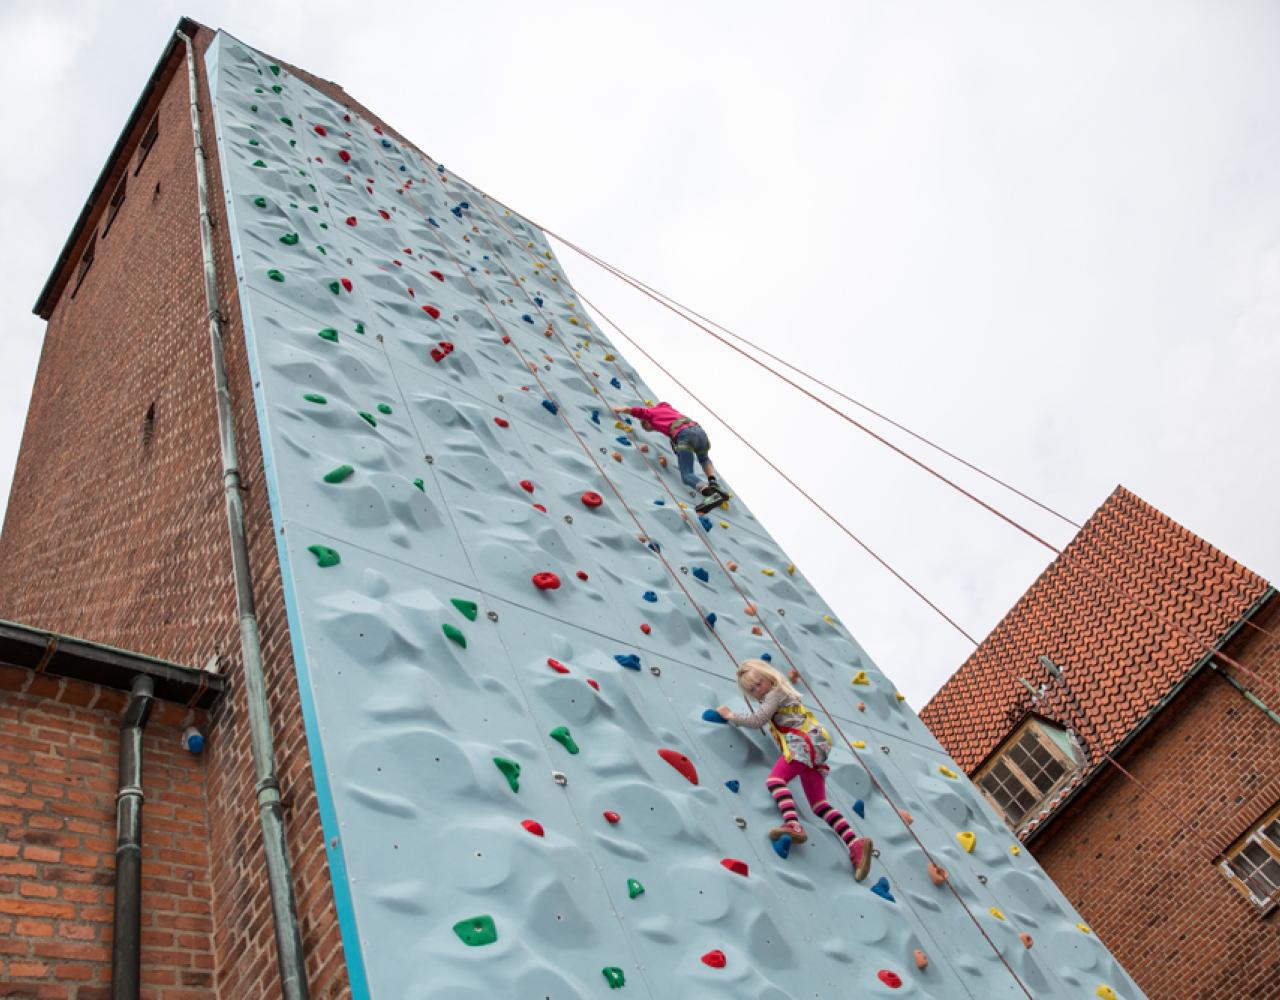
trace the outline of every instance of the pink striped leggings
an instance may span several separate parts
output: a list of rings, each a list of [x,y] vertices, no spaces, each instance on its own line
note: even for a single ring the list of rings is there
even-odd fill
[[[766,780],[766,784],[782,815],[784,823],[799,821],[795,803],[787,784],[798,775],[805,795],[814,814],[828,824],[849,848],[856,838],[854,831],[842,814],[827,801],[824,773],[797,760],[788,761],[780,756]]]

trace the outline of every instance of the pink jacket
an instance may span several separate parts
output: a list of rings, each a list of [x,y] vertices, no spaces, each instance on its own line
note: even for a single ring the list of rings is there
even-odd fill
[[[647,421],[652,424],[655,430],[670,437],[672,424],[683,421],[690,425],[694,422],[686,417],[669,404],[665,402],[659,402],[653,407],[630,407],[627,412],[632,416]]]

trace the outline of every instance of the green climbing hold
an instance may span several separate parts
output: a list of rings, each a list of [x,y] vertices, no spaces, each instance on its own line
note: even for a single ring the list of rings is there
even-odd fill
[[[293,126],[293,122],[291,118],[287,116],[281,116],[279,119],[281,123],[291,127]]]
[[[281,71],[280,66],[275,64],[270,64],[268,68],[269,68],[273,75],[279,76]]]
[[[324,222],[319,222],[320,228],[327,230],[329,228],[328,224]],[[318,209],[314,209],[312,210],[318,211]]]
[[[252,146],[256,146],[260,145],[260,141],[255,138],[251,138],[247,143]]]
[[[288,233],[283,235],[279,238],[279,242],[288,246],[295,246],[299,241],[299,236],[295,233]]]
[[[549,736],[558,742],[571,754],[578,754],[580,751],[568,728],[562,725],[557,727],[550,731]]]
[[[251,112],[257,113],[258,109],[258,104],[251,104],[250,107]]]
[[[625,987],[625,976],[623,970],[617,967],[606,967],[602,969],[602,973],[608,984],[611,989],[619,989]]]
[[[335,295],[339,294],[340,286],[339,281],[333,281],[328,284],[329,290]]]
[[[352,475],[354,471],[352,466],[344,464],[335,468],[329,472],[325,474],[323,478],[325,482],[333,484],[340,483]]]
[[[645,887],[637,880],[628,878],[627,883],[629,898],[634,899],[645,892]]]
[[[393,412],[391,407],[387,404],[383,403],[379,403],[376,408],[381,413],[388,415]]]
[[[264,94],[265,92],[263,88],[259,87],[254,87],[254,94]]]
[[[492,760],[505,777],[513,792],[518,792],[519,788],[518,784],[521,770],[521,765],[517,762],[508,758],[500,757],[496,757]]]
[[[257,196],[254,200],[253,204],[257,207],[262,208],[267,208],[267,202],[266,198],[262,196]]]
[[[308,210],[318,214],[319,211],[319,206],[308,206]],[[328,228],[322,223],[321,225],[325,228]]]
[[[269,279],[278,282],[284,282],[285,280],[283,273],[276,269],[269,269],[267,275]]]
[[[467,648],[467,641],[464,634],[455,626],[448,623],[442,624],[442,630],[447,638],[463,648]]]
[[[259,159],[252,164],[252,166],[260,168],[265,168],[267,165],[263,160]]]
[[[272,91],[278,95],[282,92],[282,88],[279,84],[271,86]]]
[[[318,331],[318,336],[323,339],[333,342],[339,342],[339,335],[337,330],[333,328],[324,328]]]
[[[317,245],[316,250],[323,255],[327,255],[327,251],[323,245]]]
[[[306,393],[303,397],[306,401],[319,404],[327,404],[327,398],[321,394],[313,393]]]
[[[308,551],[312,553],[316,558],[318,565],[323,568],[331,567],[340,563],[340,556],[338,552],[330,547],[317,544],[308,546]]]
[[[451,604],[470,621],[476,621],[478,613],[478,607],[476,602],[455,598],[450,600]],[[414,485],[421,484],[422,480],[416,480]]]
[[[362,418],[372,426],[377,427],[377,420],[372,414],[366,411],[358,411],[359,416]]]
[[[296,145],[297,140],[295,139],[289,139],[289,144],[291,147],[295,147]]]
[[[418,479],[413,480],[413,484],[421,491],[425,493],[425,488],[423,479]]]
[[[318,191],[317,187],[312,183],[308,182],[308,186],[314,193]]]
[[[359,334],[365,334],[365,327],[362,321],[357,321],[355,325],[355,332]]]
[[[453,930],[466,945],[474,947],[492,944],[497,940],[496,928],[492,917],[483,913],[475,917],[459,921],[453,925]]]

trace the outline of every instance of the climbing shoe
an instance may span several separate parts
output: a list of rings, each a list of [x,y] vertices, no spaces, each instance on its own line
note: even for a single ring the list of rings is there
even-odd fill
[[[706,487],[703,491],[703,501],[697,505],[695,509],[699,515],[704,515],[718,507],[727,501],[728,497],[715,488],[711,487]]]
[[[854,873],[856,881],[861,881],[865,879],[870,870],[873,854],[873,843],[871,838],[861,837],[852,842],[849,849],[850,857],[854,867]]]
[[[778,827],[772,828],[769,832],[770,841],[775,841],[785,835],[792,837],[792,844],[801,844],[807,841],[807,835],[804,830],[798,822],[789,822]]]

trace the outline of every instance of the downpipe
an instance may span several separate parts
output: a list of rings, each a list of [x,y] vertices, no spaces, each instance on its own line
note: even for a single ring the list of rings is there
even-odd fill
[[[225,496],[253,760],[256,774],[255,788],[264,847],[283,1000],[310,1000],[307,981],[270,726],[261,650],[245,530],[232,407],[224,357],[220,304],[213,248],[205,154],[199,112],[194,51],[191,38],[179,30],[176,35],[185,44],[199,211],[201,249],[222,462],[222,475]]]
[[[112,956],[111,1000],[138,1000],[140,992],[141,863],[143,793],[142,784],[142,738],[153,700],[154,686],[150,676],[139,675],[134,678],[129,699],[121,720],[118,787],[116,800],[117,828]]]

